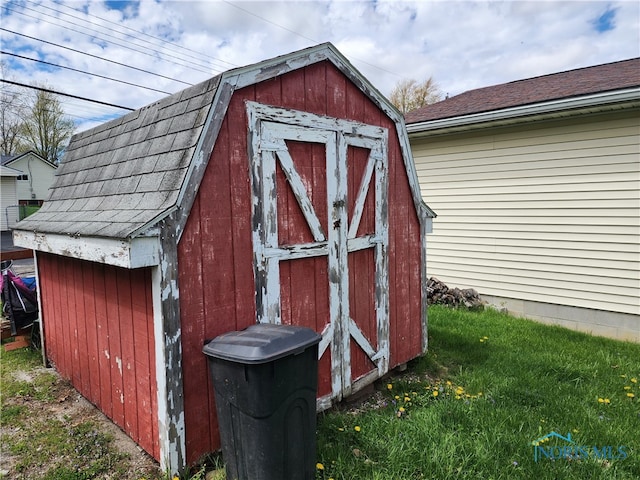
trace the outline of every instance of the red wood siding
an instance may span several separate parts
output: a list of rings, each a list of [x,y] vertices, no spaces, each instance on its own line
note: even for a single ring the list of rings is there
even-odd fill
[[[256,314],[253,269],[251,205],[247,152],[247,120],[244,101],[248,100],[381,126],[389,129],[389,192],[390,307],[391,367],[420,355],[421,349],[420,226],[414,206],[394,124],[335,67],[325,61],[235,92],[230,104],[178,248],[178,255],[183,356],[184,394],[187,462],[195,462],[202,454],[219,449],[219,437],[212,391],[206,359],[202,352],[204,342],[224,332],[241,329],[255,322]],[[283,285],[289,285],[282,295],[283,322],[294,322],[318,329],[325,324],[328,313],[326,259],[305,259],[292,262],[282,274]],[[367,305],[372,305],[373,272],[372,253],[364,251],[350,259],[353,275],[350,285],[358,285],[351,301],[367,335],[375,342],[375,322]],[[326,193],[323,151],[311,153],[301,172],[313,185],[312,203],[316,206],[326,202]],[[327,352],[320,362],[319,386],[321,391],[330,391],[330,363]],[[279,199],[278,211],[288,211],[292,218],[299,216],[298,206],[291,195]],[[308,240],[308,231],[282,226],[281,239]],[[372,368],[369,360],[360,352],[355,354],[354,378]],[[373,222],[372,207],[366,206],[362,228],[370,228]],[[352,149],[354,175],[363,168],[358,159],[364,154]],[[321,222],[326,227],[326,209],[316,208]],[[278,181],[283,182],[283,173],[278,171]],[[356,180],[349,188],[358,189]]]
[[[39,287],[47,357],[62,377],[68,379],[81,394],[99,408],[143,448],[158,460],[160,456],[158,438],[157,403],[151,284],[151,273],[149,269],[130,270],[38,252]]]

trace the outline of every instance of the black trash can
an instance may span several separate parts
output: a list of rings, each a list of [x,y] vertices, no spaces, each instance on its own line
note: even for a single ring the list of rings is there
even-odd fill
[[[256,324],[244,330],[226,333],[208,342],[203,349],[208,358],[214,387],[223,456],[226,466],[227,480],[308,480],[315,479],[317,363],[318,346],[321,336],[309,328],[284,325]]]

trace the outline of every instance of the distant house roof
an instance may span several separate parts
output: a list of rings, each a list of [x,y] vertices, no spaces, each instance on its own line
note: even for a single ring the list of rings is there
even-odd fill
[[[10,167],[4,165],[0,165],[0,176],[7,177],[17,177],[23,174],[24,173],[20,171]]]
[[[635,88],[640,86],[640,57],[627,60],[557,73],[471,90],[434,104],[429,105],[405,114],[406,123],[411,124],[464,116],[554,101]]]
[[[3,165],[9,165],[28,155],[32,155],[54,168],[57,168],[57,166],[33,151],[29,151],[24,153],[13,155],[2,155],[0,158],[0,163]]]

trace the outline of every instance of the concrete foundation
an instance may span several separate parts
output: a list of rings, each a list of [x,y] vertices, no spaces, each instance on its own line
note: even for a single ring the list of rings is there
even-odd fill
[[[488,303],[496,306],[505,308],[510,314],[520,316],[547,324],[558,325],[571,329],[599,336],[640,343],[640,315],[629,314],[547,303],[507,298],[481,294],[481,298]]]

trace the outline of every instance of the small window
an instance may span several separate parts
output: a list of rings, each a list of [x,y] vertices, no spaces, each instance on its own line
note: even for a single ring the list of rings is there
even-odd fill
[[[23,175],[19,175],[17,178],[17,180],[28,180],[28,175],[24,174]]]

